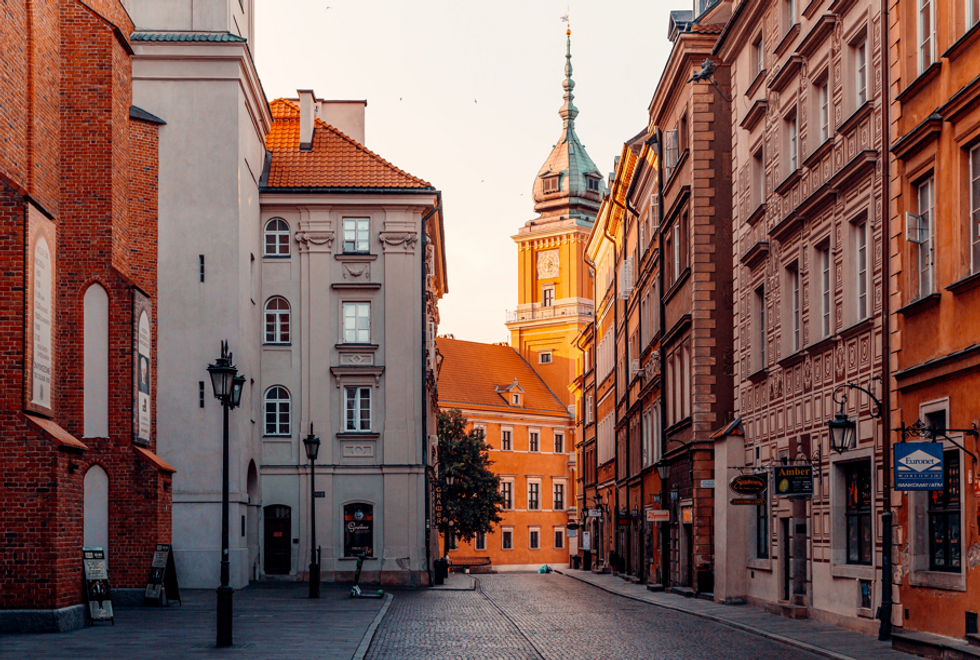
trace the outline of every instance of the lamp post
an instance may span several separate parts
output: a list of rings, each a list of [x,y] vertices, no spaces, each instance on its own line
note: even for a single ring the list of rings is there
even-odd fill
[[[223,410],[223,455],[222,478],[222,524],[221,537],[222,549],[220,567],[220,577],[221,583],[217,591],[217,632],[216,647],[227,647],[233,645],[232,618],[233,589],[229,584],[230,569],[229,564],[229,411],[239,406],[246,377],[237,374],[237,369],[232,363],[232,355],[228,350],[228,341],[221,341],[221,358],[207,367],[211,381],[214,395],[221,403]]]
[[[446,526],[444,532],[444,557],[447,557],[450,549],[450,534],[452,533],[453,521],[450,517],[446,522]],[[445,482],[447,487],[445,492],[448,501],[448,489],[453,486],[455,480],[453,476],[448,475],[444,475]],[[448,511],[448,508],[444,503],[444,511]]]
[[[313,434],[313,423],[311,422],[309,435],[303,441],[308,459],[311,465],[310,481],[311,485],[311,556],[309,584],[309,598],[314,599],[320,597],[320,567],[317,552],[315,529],[315,501],[316,497],[315,484],[315,463],[321,443],[319,438]]]
[[[661,585],[666,592],[668,585],[669,561],[669,550],[668,552],[670,528],[668,522],[661,522],[660,527],[661,537],[660,541],[661,559]],[[670,470],[670,465],[664,456],[655,465],[656,470],[660,478],[661,486],[661,508],[670,511],[669,495],[667,485],[667,480]]]

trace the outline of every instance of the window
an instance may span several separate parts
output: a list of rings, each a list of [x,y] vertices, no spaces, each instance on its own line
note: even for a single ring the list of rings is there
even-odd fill
[[[513,480],[504,480],[502,479],[500,483],[500,491],[504,498],[503,509],[509,510],[514,508],[513,495]]]
[[[867,41],[862,41],[855,46],[854,58],[855,64],[856,100],[856,106],[859,107],[868,101],[867,58]]]
[[[970,153],[970,212],[969,216],[970,228],[971,256],[971,273],[980,272],[980,146],[975,146]],[[973,0],[974,3],[980,3],[980,0]]]
[[[280,386],[275,386],[268,389],[265,398],[265,435],[272,436],[287,436],[291,434],[291,403],[289,391]]]
[[[826,141],[829,137],[829,122],[830,118],[829,105],[830,97],[829,80],[829,76],[824,76],[817,84],[817,100],[818,140],[820,144]]]
[[[557,482],[553,484],[553,510],[560,511],[565,508],[565,484],[561,482]]]
[[[785,119],[787,157],[787,163],[788,169],[786,173],[787,176],[799,169],[798,140],[798,126],[796,113],[794,112]]]
[[[966,29],[968,30],[980,20],[980,0],[966,0]]]
[[[866,221],[854,225],[856,254],[856,272],[857,322],[866,319],[869,315],[868,295],[869,281],[868,227]]]
[[[767,507],[764,503],[756,507],[756,558],[763,559],[769,558],[768,521]]]
[[[540,351],[538,354],[538,360],[539,364],[552,364],[553,360],[553,356],[552,351]]]
[[[475,537],[475,550],[480,551],[486,551],[486,534],[478,532]]]
[[[681,274],[687,267],[687,233],[688,215],[685,211],[665,232],[665,248],[666,286],[670,286],[679,279]]]
[[[343,307],[343,343],[358,343],[363,344],[370,343],[370,303],[362,302],[344,302]]]
[[[205,255],[201,254],[199,257],[199,281],[204,284],[205,281]]]
[[[559,176],[551,176],[543,179],[543,192],[547,194],[551,193],[555,193],[559,191]]]
[[[790,296],[789,346],[792,353],[799,351],[802,347],[800,280],[799,267],[797,263],[793,263],[787,270],[787,276],[788,292]]]
[[[934,240],[935,236],[933,219],[934,203],[934,180],[931,176],[917,186],[917,212],[919,219],[919,230],[920,242],[918,246],[918,292],[920,298],[931,294],[934,289]]]
[[[199,381],[198,396],[199,408],[205,408],[205,385],[204,381]]]
[[[679,159],[678,138],[678,130],[669,130],[664,132],[665,147],[664,152],[664,177],[669,180],[673,172],[677,165]]]
[[[930,491],[929,496],[928,512],[929,528],[929,567],[931,571],[960,572],[962,561],[960,514],[961,501],[960,492],[960,453],[958,449],[944,452],[944,486],[942,490]]]
[[[452,534],[447,537],[448,545],[448,549],[452,551],[458,550],[458,537],[454,534]]]
[[[563,549],[565,546],[565,532],[564,528],[558,527],[554,527],[554,545],[555,549]]]
[[[510,451],[512,450],[512,429],[501,429],[501,450]]]
[[[872,497],[871,470],[870,461],[860,461],[844,465],[846,493],[845,507],[846,525],[846,562],[850,564],[872,564],[873,543],[871,507]]]
[[[516,393],[511,395],[512,405],[516,405],[514,406],[520,405],[520,395]]]
[[[785,30],[788,30],[794,26],[797,22],[797,9],[796,0],[785,0],[785,9],[786,25]]]
[[[486,426],[482,424],[474,424],[472,430],[473,432],[478,434],[485,442],[487,438]]]
[[[821,337],[829,337],[832,331],[832,303],[831,270],[831,253],[829,243],[817,248],[817,263],[819,270],[819,299],[821,318]]]
[[[540,433],[537,431],[529,431],[529,452],[540,452]]]
[[[599,180],[595,178],[586,176],[587,188],[589,192],[599,192]]]
[[[287,301],[278,295],[268,300],[265,307],[265,344],[290,344],[290,307]]]
[[[594,419],[594,397],[591,393],[586,396],[585,411],[585,423],[589,424],[593,423]]]
[[[934,61],[935,23],[933,0],[918,0],[918,46],[919,56],[918,61],[919,65],[918,72],[920,76]]]
[[[542,289],[542,305],[545,307],[549,307],[553,306],[554,302],[554,298],[555,292],[554,286],[547,286]]]
[[[512,550],[514,546],[513,545],[513,529],[502,529],[502,550]]]
[[[540,528],[529,528],[529,549],[540,549]]]
[[[556,432],[554,434],[554,453],[559,454],[564,453],[564,434]]]
[[[761,286],[755,290],[755,310],[756,326],[755,330],[756,338],[756,363],[757,371],[765,368],[767,364],[766,351],[766,310],[765,287]]]
[[[289,256],[290,252],[289,237],[289,227],[285,220],[281,218],[273,218],[265,225],[264,248],[264,256],[269,257],[269,256],[276,257]]]
[[[369,251],[369,218],[343,218],[343,251],[346,253],[365,253]]]
[[[752,168],[753,198],[756,208],[765,202],[765,178],[764,149],[761,144],[753,155]]]
[[[344,430],[347,432],[370,431],[372,426],[371,413],[371,387],[349,386],[344,388],[345,392],[345,425]]]
[[[762,37],[761,33],[753,44],[752,49],[754,67],[753,78],[754,79],[765,70],[764,61],[764,50]]]
[[[540,510],[540,482],[528,481],[528,495],[527,510]]]

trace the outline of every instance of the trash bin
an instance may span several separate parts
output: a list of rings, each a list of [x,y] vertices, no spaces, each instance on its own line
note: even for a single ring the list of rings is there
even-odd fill
[[[444,558],[439,558],[434,563],[434,581],[435,585],[443,585],[448,575],[448,561]]]
[[[581,557],[578,555],[573,555],[571,559],[572,559],[572,568],[576,570],[580,569]]]

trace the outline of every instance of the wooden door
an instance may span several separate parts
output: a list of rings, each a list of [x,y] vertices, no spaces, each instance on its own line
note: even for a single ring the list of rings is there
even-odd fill
[[[265,559],[264,564],[264,573],[271,575],[288,575],[291,567],[291,508],[283,505],[272,505],[265,507],[264,526],[265,533],[264,540]]]

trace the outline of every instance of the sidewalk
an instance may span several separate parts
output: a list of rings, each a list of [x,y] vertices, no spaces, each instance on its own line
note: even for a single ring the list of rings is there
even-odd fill
[[[710,601],[660,592],[649,592],[644,585],[632,584],[610,574],[595,574],[586,571],[561,568],[555,572],[592,585],[610,593],[716,622],[823,656],[840,660],[896,660],[916,657],[892,650],[890,643],[879,642],[876,638],[835,626],[809,620],[794,620],[771,614],[760,608],[745,605],[729,606]]]
[[[306,582],[259,582],[235,592],[233,606],[234,646],[230,649],[215,649],[216,623],[216,598],[214,590],[182,590],[183,604],[172,603],[169,607],[120,607],[115,610],[115,625],[102,623],[71,632],[23,635],[13,634],[0,637],[0,657],[41,659],[102,660],[106,658],[202,658],[209,657],[262,658],[344,660],[363,657],[390,597],[375,599],[350,599],[350,585],[323,583],[320,599],[310,601]]]

